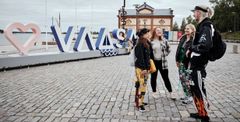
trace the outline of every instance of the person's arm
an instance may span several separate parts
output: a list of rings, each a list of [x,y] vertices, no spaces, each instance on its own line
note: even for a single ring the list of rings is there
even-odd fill
[[[192,47],[190,49],[191,52],[194,52],[200,54],[207,53],[209,51],[213,44],[212,43],[211,28],[207,26],[204,26],[201,32],[200,33],[199,37],[201,38],[197,41],[200,43],[196,45],[192,45]]]
[[[182,40],[178,40],[180,41],[178,45],[177,50],[175,55],[175,59],[177,67],[179,67],[180,53],[180,48],[182,45]]]
[[[168,56],[171,51],[170,48],[170,44],[169,46],[168,40],[165,40],[165,44],[166,48],[165,46],[166,56]]]
[[[141,59],[143,57],[140,45],[136,45],[135,50],[135,56],[137,59]]]
[[[180,51],[179,53],[180,49],[180,46],[181,48],[184,38],[183,40],[183,36],[180,40],[179,38],[179,44],[178,44],[176,52],[175,57],[176,62],[179,62],[180,58],[179,55]]]
[[[149,43],[150,47],[150,58],[153,59],[154,59],[153,50],[152,45],[153,44]]]

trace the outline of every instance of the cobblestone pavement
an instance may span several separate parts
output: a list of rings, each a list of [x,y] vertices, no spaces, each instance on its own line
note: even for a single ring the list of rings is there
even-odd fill
[[[199,121],[188,117],[190,112],[195,112],[194,105],[184,105],[178,100],[174,101],[169,98],[169,95],[164,86],[161,78],[158,79],[158,93],[160,97],[157,99],[152,98],[152,92],[149,83],[145,101],[149,103],[146,107],[147,111],[143,113],[137,111],[134,105],[134,85],[132,81],[133,69],[128,64],[128,55],[112,57],[101,58],[56,64],[12,70],[3,72],[0,72],[0,122],[64,122],[95,122],[125,122],[158,121],[163,122],[187,121],[192,122]],[[207,68],[208,74],[206,82],[207,93],[210,101],[210,105],[209,115],[212,121],[219,122],[223,121],[228,122],[240,121],[240,54],[232,54],[232,44],[228,44],[228,49],[226,55],[220,60],[209,64]],[[172,45],[172,52],[169,58],[169,76],[175,92],[178,98],[181,97],[182,93],[178,86],[178,74],[174,59],[176,49],[176,45]]]

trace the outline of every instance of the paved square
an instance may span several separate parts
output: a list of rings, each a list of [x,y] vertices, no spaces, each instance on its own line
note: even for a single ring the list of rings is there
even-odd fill
[[[170,122],[184,121],[195,122],[196,120],[189,117],[189,112],[195,112],[194,105],[184,105],[178,100],[173,102],[170,98],[160,76],[157,82],[157,90],[160,97],[157,99],[153,99],[149,82],[148,86],[148,90],[145,101],[149,103],[146,107],[147,111],[141,114],[134,106],[134,85],[132,81],[133,75],[133,68],[128,65],[128,55],[112,57],[101,58],[56,64],[26,68],[0,72],[0,122],[85,122],[134,122],[151,121]],[[206,81],[206,87],[211,107],[208,111],[211,121],[219,122],[223,121],[230,122],[240,121],[240,54],[232,54],[232,44],[228,44],[228,49],[226,54],[221,60],[214,62],[210,62],[207,68],[208,75]],[[172,52],[169,56],[169,77],[175,92],[180,98],[182,93],[178,85],[178,75],[175,60],[176,45],[171,45]]]

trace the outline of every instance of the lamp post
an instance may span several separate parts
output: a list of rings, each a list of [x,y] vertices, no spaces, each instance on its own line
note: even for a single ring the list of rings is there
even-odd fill
[[[48,37],[47,32],[47,0],[45,0],[45,49],[48,50],[48,42],[47,35]]]
[[[122,28],[125,29],[126,21],[126,17],[125,17],[127,13],[125,10],[126,2],[126,0],[124,0],[123,3],[123,5],[121,11],[121,18],[122,24]]]
[[[138,31],[138,10],[139,4],[135,4],[132,6],[135,6],[136,12],[136,31]]]
[[[77,0],[75,0],[75,31],[77,34],[78,29],[77,26],[78,28],[77,23]]]

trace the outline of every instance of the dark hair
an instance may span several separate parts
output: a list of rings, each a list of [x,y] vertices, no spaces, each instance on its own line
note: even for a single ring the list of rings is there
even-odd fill
[[[148,28],[144,28],[140,30],[136,33],[139,38],[143,36],[145,34],[149,32],[151,30],[146,29]]]
[[[149,32],[151,30],[146,29],[148,28],[144,28],[142,29],[136,33],[139,38],[138,43],[142,43],[144,46],[144,47],[149,49],[150,45],[149,47],[148,40],[144,38],[143,39],[143,35]]]

